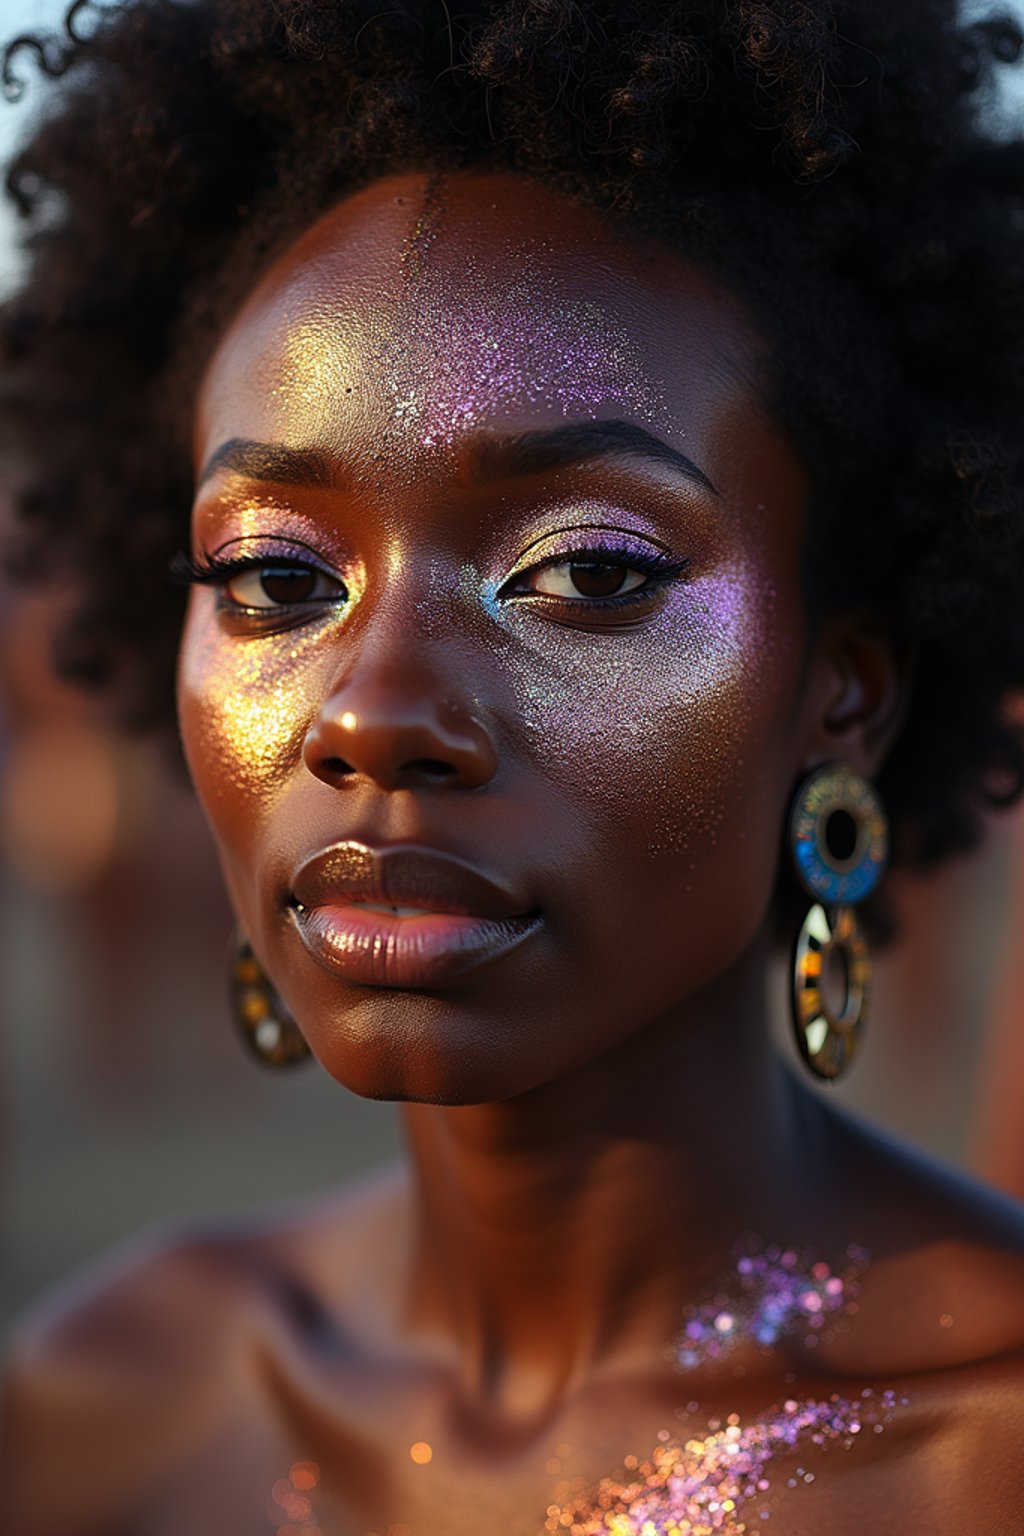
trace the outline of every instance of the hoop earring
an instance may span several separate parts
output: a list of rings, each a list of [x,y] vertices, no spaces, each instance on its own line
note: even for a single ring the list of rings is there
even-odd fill
[[[888,821],[876,789],[847,763],[834,763],[814,771],[802,783],[795,796],[789,820],[790,845],[797,878],[814,901],[797,936],[793,962],[791,1004],[796,1041],[802,1059],[815,1076],[831,1082],[847,1069],[860,1047],[867,1018],[871,965],[868,945],[852,908],[875,890],[885,870],[889,847]],[[837,980],[844,999],[839,1007],[830,995],[831,979]],[[842,977],[830,978],[828,972],[838,966]]]
[[[228,963],[228,988],[232,1016],[244,1042],[253,1056],[265,1066],[279,1068],[294,1066],[310,1057],[309,1048],[296,1023],[281,1001],[240,929],[236,927],[229,946]]]

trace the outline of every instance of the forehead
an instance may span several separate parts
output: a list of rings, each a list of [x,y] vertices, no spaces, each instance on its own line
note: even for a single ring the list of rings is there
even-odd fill
[[[682,446],[701,431],[710,406],[743,399],[749,410],[758,344],[737,303],[698,268],[656,244],[620,232],[597,210],[523,179],[502,174],[433,177],[418,173],[377,182],[329,210],[284,253],[257,286],[221,340],[200,389],[196,422],[196,465],[218,443],[239,435],[327,451],[387,453],[390,468],[457,450],[460,438],[483,427],[562,419],[627,418]]]

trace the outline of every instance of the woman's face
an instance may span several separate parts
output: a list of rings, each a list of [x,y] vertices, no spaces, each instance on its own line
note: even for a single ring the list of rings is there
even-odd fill
[[[327,1071],[364,1095],[448,1102],[503,1100],[563,1074],[682,1007],[737,960],[761,927],[772,894],[784,812],[801,763],[801,674],[807,650],[799,579],[805,487],[799,461],[756,398],[757,339],[736,302],[678,256],[615,234],[600,214],[510,175],[407,176],[379,182],[331,210],[275,264],[223,337],[201,387],[196,426],[195,556],[215,568],[193,592],[180,656],[179,707],[186,752],[242,927]]]

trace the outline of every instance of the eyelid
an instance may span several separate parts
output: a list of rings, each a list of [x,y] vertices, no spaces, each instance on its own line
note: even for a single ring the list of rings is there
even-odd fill
[[[325,559],[311,546],[299,539],[281,535],[260,535],[255,533],[231,539],[211,550],[208,558],[213,561],[220,559],[236,559],[259,563],[278,558],[299,565],[309,565],[321,570],[326,574],[339,575],[332,562]]]
[[[187,585],[195,584],[220,585],[240,574],[274,562],[312,571],[352,587],[355,575],[339,571],[308,547],[283,541],[257,542],[256,548],[243,547],[233,554],[226,553],[255,541],[235,539],[209,552],[201,549],[194,557],[185,551],[176,552],[170,563],[169,572],[172,580]]]
[[[605,524],[582,524],[539,536],[524,551],[510,573],[511,577],[579,556],[590,556],[599,553],[621,558],[636,557],[643,559],[672,561],[672,551],[660,542],[628,530]]]
[[[568,597],[518,590],[514,585],[528,575],[534,575],[553,567],[599,561],[645,572],[647,579],[640,587],[604,599],[580,596],[578,606],[593,609],[602,604],[611,607],[623,607],[631,600],[638,601],[648,598],[682,575],[690,564],[689,558],[675,556],[664,547],[619,530],[578,528],[564,531],[566,546],[526,563],[520,563],[501,584],[495,595],[506,600],[525,598],[555,604],[574,605],[576,600]]]
[[[170,570],[171,579],[187,586],[199,585],[213,588],[217,610],[224,619],[237,621],[264,634],[305,622],[315,612],[322,614],[349,609],[360,594],[361,584],[357,572],[350,576],[333,570],[305,545],[300,555],[293,544],[275,540],[276,549],[263,547],[225,557],[224,551],[248,544],[248,540],[234,540],[209,554],[201,550],[195,558],[182,551],[172,559]],[[338,592],[324,596],[312,596],[290,603],[248,604],[231,595],[228,590],[232,582],[274,565],[300,570],[338,585]]]

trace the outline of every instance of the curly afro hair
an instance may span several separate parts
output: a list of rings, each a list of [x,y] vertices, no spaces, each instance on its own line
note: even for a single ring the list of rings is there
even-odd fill
[[[137,725],[169,720],[181,595],[167,580],[168,560],[185,543],[191,486],[186,440],[189,395],[221,327],[269,258],[332,202],[385,172],[489,165],[545,181],[715,267],[748,303],[770,345],[764,389],[809,467],[814,497],[805,576],[813,613],[844,602],[878,615],[917,664],[910,714],[881,777],[899,863],[923,865],[973,841],[983,805],[1015,798],[1024,780],[1020,717],[1009,707],[1024,686],[1024,476],[1018,444],[1024,416],[1024,142],[986,126],[998,67],[1017,60],[1023,35],[1010,19],[965,20],[950,0],[318,0],[130,0],[105,8],[75,0],[61,35],[14,38],[2,63],[7,94],[18,92],[26,65],[62,81],[8,171],[7,188],[26,223],[27,279],[0,312],[0,452],[10,469],[18,529],[10,559],[24,578],[73,574],[79,599],[58,644],[64,671],[108,686]]]

